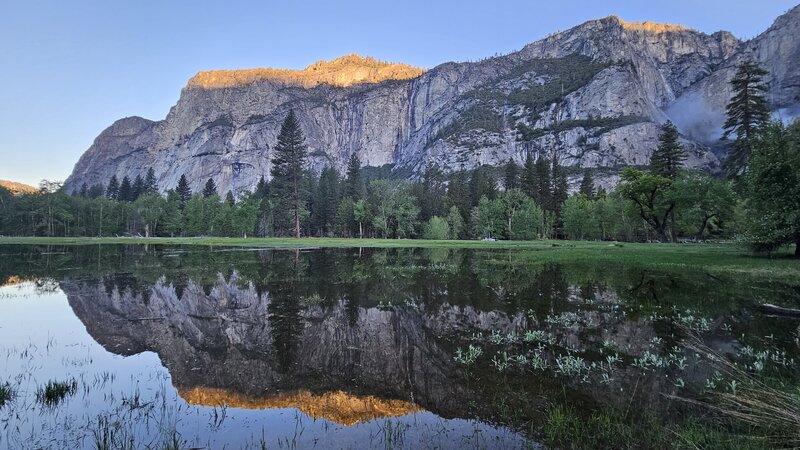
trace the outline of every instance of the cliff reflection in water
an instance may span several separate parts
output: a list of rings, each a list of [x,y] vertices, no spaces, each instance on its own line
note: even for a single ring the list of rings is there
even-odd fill
[[[754,280],[714,279],[702,273],[673,272],[620,265],[584,263],[557,264],[540,261],[535,252],[499,250],[401,249],[234,250],[212,251],[177,248],[106,247],[95,249],[69,249],[60,257],[34,251],[19,256],[27,263],[0,262],[0,276],[56,277],[72,308],[93,338],[107,350],[124,356],[152,350],[158,354],[179,394],[190,404],[250,409],[295,407],[312,417],[347,425],[424,410],[446,418],[472,418],[529,430],[541,422],[548,405],[558,398],[590,410],[600,405],[633,405],[666,416],[677,407],[663,395],[679,393],[676,381],[703,383],[711,370],[707,365],[679,362],[688,355],[677,347],[685,326],[696,326],[715,348],[736,348],[736,336],[792,336],[794,324],[767,319],[746,307]],[[457,361],[453,355],[473,344],[487,352],[472,365]],[[768,287],[773,298],[796,299],[795,289],[771,283]],[[638,359],[656,356],[671,363],[643,368]],[[547,360],[547,368],[536,368],[535,356]],[[603,364],[614,354],[623,362]],[[556,367],[561,362],[586,366]]]
[[[228,406],[237,408],[252,409],[296,408],[315,419],[323,418],[341,425],[350,426],[378,418],[397,417],[421,411],[420,407],[412,403],[400,400],[385,400],[372,396],[356,396],[343,391],[329,392],[319,395],[306,390],[277,394],[271,397],[253,397],[225,389],[196,387],[185,391],[179,390],[181,397],[191,404],[211,407]]]

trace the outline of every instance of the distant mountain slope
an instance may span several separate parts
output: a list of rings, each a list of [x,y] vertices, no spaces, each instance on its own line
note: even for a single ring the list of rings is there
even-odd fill
[[[6,180],[0,179],[0,186],[10,191],[13,195],[18,195],[37,192],[40,190],[29,185],[17,182]]]
[[[690,152],[688,165],[715,171],[720,165],[719,156],[709,149],[719,135],[725,104],[730,95],[727,83],[740,60],[751,56],[770,70],[771,106],[785,117],[796,114],[800,98],[800,7],[795,7],[757,38],[743,43],[725,31],[710,35],[675,25],[626,22],[614,16],[588,22],[536,42],[510,54],[473,63],[445,63],[427,71],[351,55],[329,62],[319,62],[301,71],[266,69],[202,72],[191,79],[165,119],[157,122],[135,117],[119,120],[103,132],[78,162],[67,183],[69,190],[107,181],[112,175],[136,177],[153,166],[162,189],[174,187],[183,173],[197,192],[208,177],[214,178],[221,192],[253,189],[261,175],[269,176],[270,156],[281,121],[291,108],[297,112],[307,136],[314,170],[330,165],[342,170],[351,153],[357,153],[364,164],[375,166],[391,164],[405,174],[416,174],[429,163],[437,163],[447,170],[467,169],[483,164],[500,165],[512,158],[521,163],[528,154],[555,156],[567,166],[598,168],[599,178],[611,183],[622,166],[646,164],[657,141],[658,125],[671,118],[679,124]]]

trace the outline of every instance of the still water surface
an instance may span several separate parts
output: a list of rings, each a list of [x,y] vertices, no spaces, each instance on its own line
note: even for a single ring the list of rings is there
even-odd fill
[[[765,371],[795,371],[797,321],[761,315],[752,305],[763,300],[797,307],[800,296],[797,287],[755,279],[722,279],[703,273],[677,272],[584,262],[552,264],[525,250],[378,249],[243,250],[137,246],[53,247],[0,247],[0,384],[8,383],[16,395],[0,409],[0,448],[95,448],[98,439],[136,448],[161,448],[175,442],[187,448],[541,448],[543,422],[553,405],[566,404],[583,412],[613,406],[669,418],[692,413],[668,395],[690,396],[715,380],[715,369],[680,344],[691,333],[715,350]],[[52,405],[36,396],[49,380],[74,384],[75,390]]]

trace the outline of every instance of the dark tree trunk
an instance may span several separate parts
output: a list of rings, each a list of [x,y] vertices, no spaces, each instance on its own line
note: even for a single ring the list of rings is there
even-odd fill
[[[300,226],[299,209],[296,209],[295,214],[295,236],[298,240],[301,237]]]
[[[797,237],[796,240],[796,244],[794,256],[797,258],[800,258],[800,237]]]
[[[702,239],[704,233],[710,219],[714,217],[716,215],[712,215],[708,216],[704,215],[704,218],[696,236],[698,240]]]

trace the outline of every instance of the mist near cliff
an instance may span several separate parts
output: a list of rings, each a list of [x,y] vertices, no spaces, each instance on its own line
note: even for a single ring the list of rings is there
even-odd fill
[[[711,107],[700,92],[691,91],[677,99],[665,111],[666,115],[672,120],[682,134],[700,143],[711,144],[719,141],[722,136],[725,119],[724,111]]]

